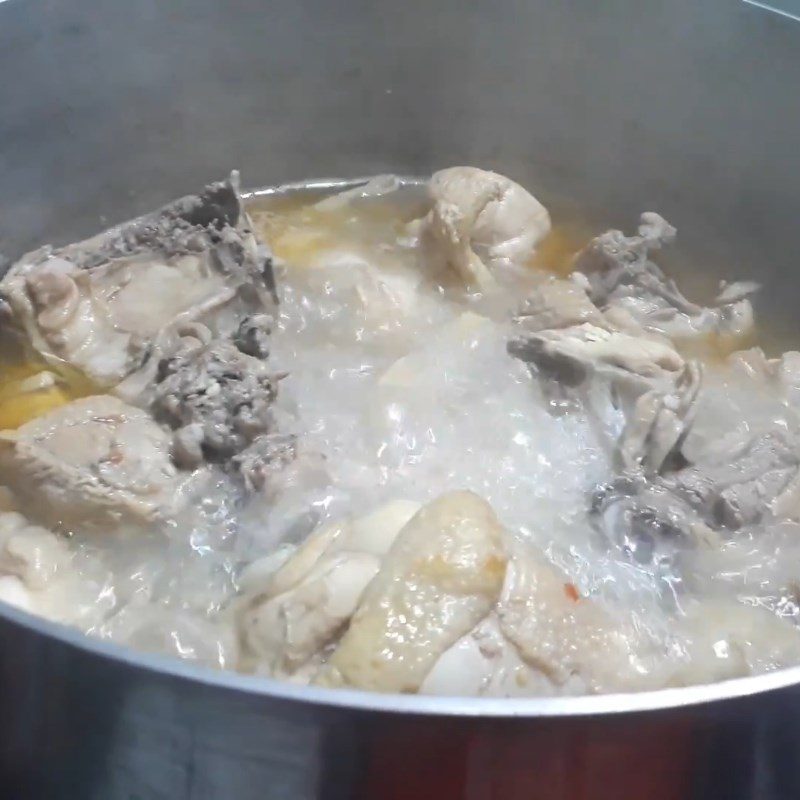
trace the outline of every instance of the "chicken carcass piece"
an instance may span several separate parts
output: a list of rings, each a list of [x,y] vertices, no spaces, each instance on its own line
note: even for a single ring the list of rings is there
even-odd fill
[[[495,283],[490,268],[492,263],[501,261],[521,263],[532,255],[535,245],[551,230],[548,210],[523,188],[504,176],[472,167],[454,167],[434,173],[429,184],[429,192],[433,205],[422,226],[422,240],[426,254],[457,272],[468,287],[483,290]]]
[[[246,590],[238,621],[244,648],[242,668],[285,677],[301,675],[307,680],[314,672],[303,676],[303,668],[315,664],[319,655],[334,641],[354,612],[364,590],[379,570],[381,562],[398,533],[419,508],[418,503],[397,500],[386,504],[366,516],[325,526],[311,535],[277,570],[264,575],[258,563],[252,564],[245,579]]]
[[[691,302],[683,296],[674,281],[670,280],[650,258],[650,253],[675,239],[675,229],[656,213],[642,213],[638,236],[626,237],[621,231],[611,230],[595,238],[576,258],[574,268],[588,279],[590,299],[609,316],[620,321],[632,320],[646,330],[666,336],[676,341],[688,342],[716,334],[737,338],[749,333],[753,325],[752,307],[748,297],[758,289],[757,283],[745,282],[724,285],[711,307],[704,307]]]
[[[112,525],[122,521],[150,522],[170,515],[180,501],[182,481],[170,459],[170,436],[143,411],[111,396],[92,396],[71,402],[13,430],[0,431],[0,481],[12,489],[39,522],[66,530],[77,524]]]
[[[541,672],[560,691],[605,692],[619,690],[636,690],[646,688],[648,677],[643,658],[646,643],[640,642],[633,626],[616,620],[594,600],[580,596],[573,584],[539,552],[530,546],[515,545],[509,564],[506,579],[497,608],[497,614],[501,632],[516,648],[524,661]]]
[[[782,427],[751,437],[736,432],[720,442],[716,448],[684,469],[664,477],[661,482],[669,489],[685,499],[713,527],[735,531],[748,525],[756,524],[766,517],[800,519],[800,487],[797,482],[800,469],[800,431],[785,431]]]
[[[505,573],[506,557],[502,542],[503,530],[490,506],[475,494],[463,490],[445,494],[423,507],[398,534],[378,574],[367,587],[344,635],[319,676],[319,682],[330,686],[346,686],[385,692],[416,692],[440,656],[488,615],[499,595]]]
[[[609,379],[626,416],[626,426],[616,444],[616,454],[621,470],[640,468],[656,473],[681,445],[691,427],[702,377],[702,369],[697,361],[685,362],[668,340],[629,323],[623,331],[589,299],[583,276],[576,274],[569,280],[549,279],[540,284],[526,301],[514,321],[522,333],[508,343],[509,353],[533,366],[541,378],[563,391],[582,386],[592,375]]]
[[[159,362],[153,384],[147,391],[151,396],[149,406],[155,418],[174,431],[173,456],[180,467],[193,469],[205,461],[224,462],[235,456],[243,456],[244,451],[260,439],[274,433],[272,405],[277,396],[280,375],[272,374],[263,360],[244,353],[230,342],[223,340],[210,340],[210,332],[202,336],[208,343],[198,340]],[[243,457],[248,470],[256,474],[263,460],[252,453],[253,458]],[[266,458],[279,455],[261,442],[257,446],[258,454]]]
[[[237,173],[227,181],[208,185],[200,195],[182,198],[151,214],[122,225],[83,242],[57,249],[46,247],[29,254],[12,266],[0,284],[0,293],[13,312],[14,320],[36,352],[55,365],[67,363],[81,371],[99,387],[112,387],[141,366],[166,331],[199,319],[227,334],[238,318],[248,311],[257,313],[269,307],[275,299],[271,255],[252,231],[239,194]]]
[[[719,548],[725,539],[741,531],[745,534],[754,526],[773,521],[800,520],[800,433],[778,429],[753,436],[739,433],[732,434],[702,456],[682,468],[669,470],[655,477],[632,473],[622,476],[597,492],[592,508],[593,521],[603,535],[619,544],[639,561],[652,561],[654,552],[670,546],[684,545]]]

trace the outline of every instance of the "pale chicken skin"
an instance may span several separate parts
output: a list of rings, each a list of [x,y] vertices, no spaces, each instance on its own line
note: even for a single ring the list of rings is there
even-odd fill
[[[380,570],[382,557],[386,555],[398,533],[419,508],[418,504],[408,501],[394,501],[364,517],[325,527],[313,534],[272,574],[268,572],[265,580],[256,582],[250,596],[245,598],[239,625],[246,648],[244,658],[256,669],[279,675],[291,676],[306,664],[322,649],[331,643],[350,619],[357,607],[365,588]]]
[[[71,525],[85,523],[100,525],[121,520],[144,524],[169,515],[181,500],[181,479],[170,458],[170,436],[143,411],[111,396],[92,396],[71,402],[13,431],[0,431],[0,480],[14,491],[41,521],[69,530]]]
[[[550,230],[549,214],[543,205],[519,185],[502,175],[470,167],[453,167],[434,174],[428,187],[434,205],[423,223],[422,237],[428,244],[433,260],[440,259],[458,274],[467,286],[479,290],[490,288],[494,282],[491,265],[496,262],[522,263],[533,255],[535,246]]]
[[[320,680],[327,685],[346,685],[379,691],[416,692],[437,657],[488,614],[500,592],[505,571],[506,557],[502,544],[502,529],[490,506],[477,496],[467,492],[454,492],[441,496],[419,511],[399,533],[388,553],[381,570],[367,588],[346,632],[329,659]]]

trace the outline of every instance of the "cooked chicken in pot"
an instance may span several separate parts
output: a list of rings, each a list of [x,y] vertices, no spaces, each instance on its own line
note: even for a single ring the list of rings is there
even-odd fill
[[[775,359],[752,347],[754,283],[726,283],[708,304],[688,299],[657,262],[677,231],[658,213],[644,212],[634,236],[612,229],[576,246],[571,273],[548,261],[549,242],[564,231],[534,194],[505,176],[471,167],[452,167],[419,182],[385,175],[338,191],[296,190],[244,199],[236,175],[83,242],[26,254],[0,279],[0,600],[101,638],[206,664],[310,685],[390,692],[492,696],[555,695],[644,690],[736,677],[800,663],[800,416],[800,356],[790,351]]]

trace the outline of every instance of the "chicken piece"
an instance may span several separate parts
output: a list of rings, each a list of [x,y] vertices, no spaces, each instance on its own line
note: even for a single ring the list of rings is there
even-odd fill
[[[591,376],[609,379],[614,406],[623,410],[625,425],[612,447],[621,478],[596,493],[590,512],[595,525],[610,542],[615,542],[639,561],[650,561],[659,547],[654,538],[668,531],[680,531],[700,540],[709,538],[707,526],[679,498],[672,498],[665,487],[651,487],[644,478],[685,466],[682,448],[694,421],[702,378],[700,363],[683,359],[667,339],[640,328],[634,320],[612,319],[588,298],[583,277],[576,274],[571,281],[548,280],[536,289],[514,321],[525,333],[509,342],[508,352],[533,366],[551,395],[574,393],[593,422],[598,415],[586,385]],[[657,227],[646,243],[668,235]],[[604,436],[602,424],[597,425],[598,435]]]
[[[270,350],[270,337],[274,320],[269,314],[256,314],[247,316],[242,319],[234,336],[233,343],[243,354],[263,360],[268,357]]]
[[[242,452],[259,437],[272,432],[274,425],[271,407],[277,396],[279,376],[272,373],[263,361],[243,353],[230,342],[217,340],[205,345],[200,343],[161,360],[158,366],[150,407],[156,419],[175,430],[173,451],[178,465],[189,469],[197,467],[204,461],[225,461]]]
[[[243,666],[283,677],[294,675],[331,643],[351,617],[365,588],[378,572],[381,562],[398,533],[419,508],[418,504],[408,501],[394,501],[363,517],[325,526],[313,534],[270,575],[258,575],[258,566],[252,564],[246,581],[250,588],[239,616],[239,624],[245,649]]]
[[[800,469],[800,434],[779,428],[747,439],[735,434],[720,442],[716,449],[686,468],[663,478],[662,483],[687,501],[713,527],[734,530],[756,523],[776,509],[784,517],[800,518],[800,506],[790,500],[797,495],[796,486]]]
[[[460,491],[445,494],[423,507],[400,532],[385,559],[380,572],[366,589],[347,630],[331,656],[319,680],[325,685],[343,685],[377,691],[416,692],[439,657],[489,613],[499,595],[505,573],[506,559],[502,541],[503,530],[490,506],[475,494]]]
[[[459,696],[519,697],[524,696],[544,696],[559,693],[568,693],[570,687],[559,687],[540,670],[526,663],[522,658],[516,648],[502,633],[496,614],[492,613],[441,655],[425,678],[419,690],[420,694]]]
[[[510,340],[507,346],[509,354],[526,362],[538,376],[551,409],[556,413],[578,403],[587,412],[603,443],[607,437],[603,415],[595,407],[590,377],[607,379],[613,408],[621,408],[626,418],[626,428],[613,447],[623,469],[645,463],[646,468],[656,469],[683,440],[691,424],[701,376],[698,364],[686,364],[668,339],[644,331],[632,320],[611,319],[588,298],[585,278],[576,272],[570,280],[549,279],[537,286],[513,320],[521,334]]]
[[[657,213],[646,212],[641,215],[638,236],[627,237],[619,230],[610,230],[593,239],[576,257],[575,270],[586,275],[590,284],[592,299],[601,304],[616,289],[625,282],[633,283],[637,278],[659,268],[647,260],[650,252],[672,243],[676,236],[676,229]]]
[[[503,635],[514,644],[525,661],[543,673],[558,687],[579,682],[587,692],[603,692],[644,688],[645,675],[637,653],[639,645],[633,628],[614,621],[604,609],[591,599],[580,596],[572,583],[532,547],[516,546],[508,567],[505,584],[497,608],[497,613]]]
[[[641,471],[625,474],[595,492],[590,515],[595,526],[609,542],[614,542],[641,563],[656,563],[677,545],[719,549],[726,537],[769,520],[800,520],[800,437],[778,429],[757,436],[731,435],[694,462],[678,469],[668,469],[661,475],[647,477]]]
[[[601,312],[590,300],[585,288],[579,279],[566,280],[549,277],[538,286],[524,302],[514,320],[526,333],[535,333],[545,330],[562,330],[587,323],[593,326],[612,330]]]
[[[722,285],[720,292],[711,307],[703,307],[689,301],[681,293],[674,281],[670,280],[649,257],[650,253],[675,239],[675,229],[656,213],[642,213],[638,236],[626,237],[621,231],[611,230],[597,237],[580,253],[575,262],[575,269],[588,279],[590,300],[607,313],[622,313],[646,330],[666,336],[675,341],[694,341],[715,334],[736,338],[744,336],[753,328],[752,308],[748,297],[759,289],[757,284],[749,282]]]
[[[236,473],[240,475],[248,491],[264,491],[272,495],[281,486],[285,486],[290,476],[285,474],[286,468],[298,458],[298,454],[295,435],[290,434],[271,433],[256,437],[250,445],[232,457],[231,464]],[[316,464],[303,464],[298,467],[312,467]],[[305,454],[299,458],[309,460],[309,455]]]
[[[0,481],[9,486],[39,522],[66,530],[77,524],[114,525],[120,521],[149,522],[169,516],[181,500],[181,481],[169,457],[170,437],[146,413],[111,396],[91,396],[74,401],[25,424],[17,430],[0,432]]]
[[[591,374],[610,376],[619,387],[635,387],[640,393],[656,385],[668,385],[684,368],[684,361],[672,347],[665,343],[599,327],[588,322],[562,329],[544,330],[537,333],[528,333],[511,340],[507,347],[511,355],[537,367],[544,377],[555,380],[568,387],[577,386],[584,383]]]
[[[502,175],[470,167],[454,167],[434,173],[428,187],[433,206],[422,226],[423,249],[431,258],[456,271],[468,287],[483,290],[495,283],[490,268],[492,262],[503,261],[521,263],[532,255],[534,247],[551,230],[548,211],[522,187]]]
[[[155,212],[77,244],[54,250],[48,246],[29,254],[13,265],[0,283],[0,294],[12,309],[16,323],[35,350],[55,366],[66,363],[81,371],[99,387],[112,387],[144,364],[150,353],[170,329],[200,318],[227,334],[231,325],[247,311],[261,312],[273,303],[274,287],[271,258],[265,246],[258,241],[251,230],[239,196],[237,173],[227,181],[208,185],[201,195],[182,198]]]
[[[639,396],[618,440],[618,459],[623,470],[631,470],[641,467],[648,474],[658,473],[669,463],[680,457],[680,449],[693,423],[702,377],[702,368],[698,361],[689,361],[671,390],[652,389]]]
[[[602,310],[590,299],[588,282],[582,274],[574,272],[569,280],[551,278],[542,282],[524,302],[513,321],[521,334],[510,340],[508,348],[509,353],[535,367],[542,378],[551,383],[560,384],[562,389],[583,385],[592,374],[611,378],[612,386],[630,406],[629,414],[641,394],[651,392],[650,399],[639,409],[638,416],[644,414],[647,403],[654,408],[664,404],[661,397],[683,393],[682,384],[686,381],[687,369],[693,376],[697,367],[687,368],[683,359],[668,339],[640,327],[634,319]]]
[[[290,675],[301,667],[330,642],[351,617],[365,588],[377,573],[380,565],[379,559],[365,553],[339,553],[322,559],[303,581],[286,594],[269,599],[262,598],[260,603],[248,612],[244,621],[245,640],[249,649],[256,654],[259,669],[266,669],[268,674],[279,676]]]
[[[649,480],[640,470],[620,476],[595,491],[590,505],[589,518],[595,528],[607,543],[616,547],[631,560],[640,564],[653,566],[662,565],[669,570],[675,555],[675,549],[680,546],[717,547],[720,542],[719,533],[709,526],[685,499],[664,485],[661,479]]]
[[[28,590],[36,591],[42,589],[69,565],[70,555],[66,542],[47,529],[31,524],[21,514],[14,512],[1,512],[0,517],[0,575],[17,577]]]
[[[86,630],[99,620],[104,612],[103,603],[98,600],[95,587],[90,586],[74,568],[72,551],[65,539],[49,530],[33,524],[17,512],[0,512],[0,600],[28,612],[36,614],[50,620],[70,624],[79,624]]]
[[[679,627],[679,633],[685,643],[679,665],[665,661],[660,668],[665,672],[660,681],[662,685],[681,686],[732,679],[792,666],[800,662],[800,633],[795,625],[764,608],[746,605],[733,600],[715,599],[692,604],[687,610],[686,616]]]

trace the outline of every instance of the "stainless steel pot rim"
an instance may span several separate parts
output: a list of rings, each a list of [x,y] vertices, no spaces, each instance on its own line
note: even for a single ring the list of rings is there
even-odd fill
[[[109,641],[86,635],[75,629],[42,618],[0,602],[0,618],[87,653],[131,668],[169,676],[199,685],[309,706],[411,715],[501,718],[558,718],[615,715],[683,708],[748,697],[788,687],[800,683],[800,666],[764,674],[715,683],[645,692],[565,697],[489,698],[384,694],[355,690],[300,686],[274,679],[209,668],[171,657],[140,652]]]
[[[302,181],[294,181],[252,189],[242,189],[241,195],[245,201],[297,191],[310,191],[329,192],[345,190],[366,184],[378,175],[362,175],[357,177],[343,178],[328,177]],[[429,176],[409,175],[394,173],[383,173],[394,175],[403,185],[422,186],[429,180]]]

